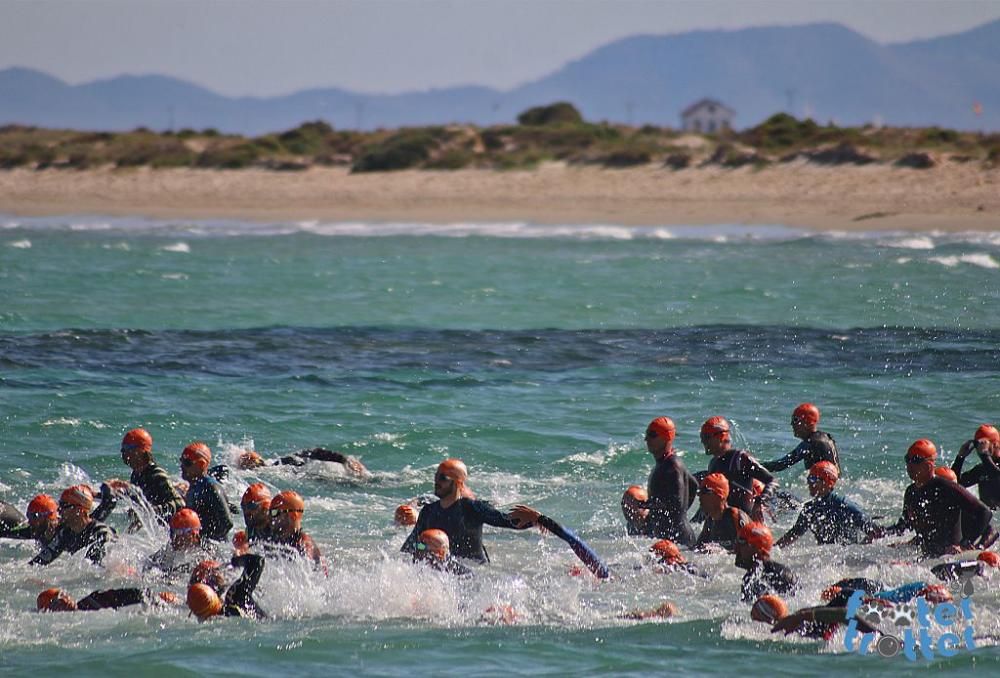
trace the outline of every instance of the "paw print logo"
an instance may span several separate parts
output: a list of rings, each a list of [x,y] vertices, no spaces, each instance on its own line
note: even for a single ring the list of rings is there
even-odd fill
[[[866,603],[859,608],[857,615],[857,617],[871,626],[876,627],[883,621],[883,608],[878,605],[871,603]]]
[[[912,605],[906,604],[904,605],[899,605],[887,610],[889,619],[897,627],[913,627],[916,617],[916,613]]]

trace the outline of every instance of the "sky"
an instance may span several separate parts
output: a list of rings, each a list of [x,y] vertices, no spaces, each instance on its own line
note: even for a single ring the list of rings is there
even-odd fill
[[[125,74],[163,74],[187,80],[226,95],[274,96],[312,88],[338,87],[367,93],[392,93],[474,84],[505,90],[546,75],[595,48],[625,36],[835,21],[881,43],[902,42],[958,32],[1000,18],[1000,0],[0,0],[0,68],[22,66],[41,70],[73,84]]]

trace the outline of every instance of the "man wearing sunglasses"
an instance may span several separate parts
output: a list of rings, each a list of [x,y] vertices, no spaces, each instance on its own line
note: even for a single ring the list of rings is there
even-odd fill
[[[721,416],[713,416],[704,422],[701,428],[701,441],[707,454],[712,456],[707,473],[721,473],[726,476],[730,487],[728,505],[740,508],[755,520],[763,522],[763,507],[777,487],[772,476],[749,452],[732,447],[729,422]],[[754,478],[759,480],[765,485],[760,495],[755,498],[752,487]]]
[[[129,482],[118,479],[109,480],[108,484],[117,490],[127,492],[131,486],[137,486],[158,517],[165,523],[170,517],[186,505],[184,500],[172,484],[166,471],[155,462],[152,452],[153,441],[151,436],[143,427],[128,431],[123,437],[120,450],[122,461],[132,470]]]
[[[269,505],[270,527],[269,534],[266,540],[270,543],[292,547],[304,557],[313,561],[316,566],[322,566],[322,557],[319,549],[311,537],[302,530],[302,522],[305,505],[301,495],[288,489],[274,496]]]
[[[0,538],[4,538],[24,540],[34,539],[42,549],[53,541],[58,530],[59,525],[58,504],[50,495],[40,494],[31,499],[27,507],[27,524],[18,524],[0,529]]]
[[[440,529],[448,536],[452,554],[458,557],[473,559],[481,563],[490,562],[482,541],[482,528],[484,524],[510,529],[526,529],[536,522],[540,514],[530,507],[518,505],[508,514],[502,513],[486,501],[463,497],[463,489],[468,476],[466,465],[459,459],[447,459],[438,466],[434,479],[434,494],[440,499],[422,507],[416,524],[402,546],[401,551],[413,554],[420,534],[429,529]]]
[[[251,544],[269,539],[271,532],[271,521],[269,511],[272,498],[270,491],[264,484],[258,482],[250,485],[244,493],[241,499],[241,509],[245,523],[245,530],[241,530],[234,535],[233,542],[234,550],[239,554],[248,552]]]
[[[108,543],[115,539],[114,531],[103,523],[93,519],[91,513],[94,507],[94,495],[87,485],[74,485],[61,493],[58,506],[59,516],[59,527],[54,539],[39,552],[29,563],[37,565],[48,565],[64,552],[75,553],[86,548],[86,557],[96,564],[100,564],[105,556]]]
[[[802,441],[795,449],[780,459],[761,463],[765,469],[773,473],[782,471],[804,460],[806,468],[811,468],[820,461],[830,462],[841,472],[839,453],[834,439],[830,434],[819,430],[820,412],[816,406],[810,403],[802,403],[793,410],[791,421],[792,433]]]
[[[992,511],[965,488],[934,473],[937,450],[933,442],[927,439],[919,439],[911,445],[905,457],[906,469],[912,482],[905,491],[902,517],[886,531],[898,535],[909,529],[916,533],[914,541],[928,557],[958,553],[972,548],[985,549],[997,540],[997,532],[991,525]]]
[[[676,434],[674,422],[669,417],[658,417],[650,422],[646,430],[645,441],[648,452],[654,457],[655,465],[648,478],[647,485],[648,500],[645,507],[649,510],[645,525],[648,536],[660,539],[667,539],[683,546],[690,546],[695,542],[695,536],[687,517],[687,512],[697,496],[698,482],[688,470],[675,452],[673,445]]]
[[[964,487],[978,486],[979,497],[987,506],[994,510],[1000,507],[1000,432],[993,426],[984,424],[979,427],[971,440],[965,442],[961,447],[951,468],[958,475],[958,482]],[[966,472],[962,471],[965,460],[974,449],[977,453],[981,463]]]
[[[818,544],[845,544],[868,543],[885,535],[885,530],[871,521],[856,505],[833,492],[839,477],[839,471],[831,461],[821,461],[811,466],[808,477],[808,488],[813,500],[806,503],[794,525],[775,544],[783,548],[793,543],[808,531],[812,532]]]
[[[197,513],[202,523],[202,533],[205,538],[217,541],[225,541],[233,525],[229,512],[228,500],[220,483],[208,473],[211,460],[211,451],[204,442],[196,442],[185,447],[180,458],[181,474],[183,479],[190,484],[185,497],[186,505]]]

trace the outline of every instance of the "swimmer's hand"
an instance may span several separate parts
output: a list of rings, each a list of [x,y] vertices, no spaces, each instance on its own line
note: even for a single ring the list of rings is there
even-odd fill
[[[975,440],[968,440],[962,444],[957,454],[958,458],[964,458],[968,456],[972,451],[977,449],[977,444]]]
[[[771,633],[776,633],[781,632],[787,635],[801,631],[807,623],[815,621],[815,615],[812,609],[804,609],[790,614],[777,621],[771,628]]]
[[[345,466],[349,471],[358,476],[365,476],[369,474],[368,470],[358,459],[349,456],[345,462]]]
[[[509,516],[518,528],[525,528],[535,525],[541,516],[539,512],[527,506],[521,505],[516,505],[511,511]]]
[[[130,487],[130,483],[126,481],[117,478],[107,479],[106,483],[110,488],[116,492],[123,493],[128,491]]]

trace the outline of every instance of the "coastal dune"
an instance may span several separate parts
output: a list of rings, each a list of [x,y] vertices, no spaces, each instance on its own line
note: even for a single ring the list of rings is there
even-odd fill
[[[0,213],[30,216],[69,214],[134,215],[166,219],[202,219],[225,218],[261,221],[299,220],[438,223],[523,221],[544,224],[618,224],[627,225],[778,224],[820,230],[1000,230],[1000,169],[985,169],[978,163],[944,162],[928,171],[878,165],[826,167],[798,161],[761,169],[704,167],[676,171],[654,165],[619,170],[548,162],[535,169],[504,171],[468,169],[449,171],[416,170],[353,174],[346,168],[311,168],[303,171],[176,169],[9,170],[0,173]]]

